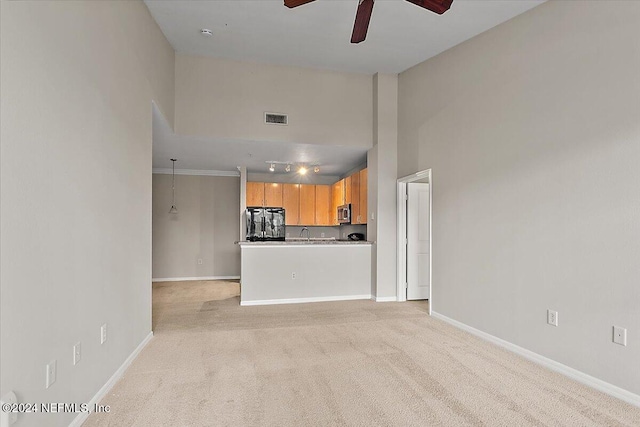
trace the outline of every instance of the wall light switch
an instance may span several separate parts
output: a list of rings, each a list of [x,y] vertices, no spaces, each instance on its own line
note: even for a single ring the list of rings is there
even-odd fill
[[[613,326],[613,342],[621,345],[626,346],[627,344],[627,332],[626,328],[619,327],[617,326]]]
[[[372,212],[371,215],[371,220],[375,220],[375,213]]]
[[[49,388],[56,380],[57,372],[57,364],[56,360],[51,360],[46,366],[46,379],[45,388]]]
[[[13,425],[17,420],[18,412],[10,412],[0,411],[0,427],[7,427]],[[17,398],[14,392],[10,391],[0,398],[0,402],[3,406],[3,408],[5,404],[14,404],[18,403]]]
[[[547,323],[554,326],[558,326],[558,315],[557,311],[549,310],[547,312]]]
[[[78,364],[81,359],[81,343],[79,342],[75,344],[73,348],[73,364],[74,366]]]
[[[100,329],[100,344],[104,344],[105,341],[106,343],[107,337],[107,325],[106,323],[102,325]]]
[[[201,259],[197,259],[197,263],[198,265],[202,265],[203,264],[203,260]]]

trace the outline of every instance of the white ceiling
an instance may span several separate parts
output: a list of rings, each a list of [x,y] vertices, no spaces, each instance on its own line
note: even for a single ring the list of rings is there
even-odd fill
[[[224,58],[373,74],[377,72],[388,73],[399,73],[538,5],[544,1],[514,0],[454,0],[450,10],[441,16],[402,0],[376,0],[366,41],[351,45],[350,40],[358,0],[320,0],[292,9],[285,7],[282,0],[259,0],[167,1],[145,0],[149,10],[176,51],[186,53]],[[213,30],[213,37],[206,38],[199,33],[203,27]]]
[[[454,0],[451,10],[440,16],[402,0],[376,0],[366,41],[357,45],[351,44],[350,38],[358,0],[321,0],[293,9],[286,8],[281,0],[255,0],[169,1],[145,0],[149,10],[176,51],[214,57],[371,74],[378,73],[398,73],[497,25],[544,2],[540,0]],[[249,172],[260,173],[268,172],[267,160],[286,161],[321,165],[321,175],[342,175],[365,161],[367,150],[363,148],[200,138],[175,135],[159,111],[154,108],[153,121],[153,167],[157,169],[171,168],[170,158],[178,158],[176,169],[235,171],[237,166],[246,166]],[[213,30],[213,36],[208,38],[199,34],[202,28]],[[277,170],[282,173],[282,165]]]
[[[367,148],[287,143],[216,139],[176,135],[154,104],[153,111],[153,169],[171,169],[171,158],[177,158],[176,169],[183,169],[205,171],[228,171],[237,172],[237,166],[245,166],[250,173],[269,173],[269,165],[264,162],[269,160],[294,162],[320,166],[319,175],[339,176],[366,161]],[[284,174],[284,165],[277,165],[277,174]]]

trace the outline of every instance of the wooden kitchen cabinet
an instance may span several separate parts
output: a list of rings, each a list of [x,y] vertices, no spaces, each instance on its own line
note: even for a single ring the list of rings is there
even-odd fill
[[[359,210],[360,202],[360,198],[359,194],[360,188],[360,176],[359,172],[353,173],[350,178],[351,178],[351,224],[360,224],[360,208]]]
[[[331,186],[327,185],[315,185],[315,225],[326,225],[324,226],[332,225],[330,212],[331,206]]]
[[[283,184],[282,189],[282,205],[285,210],[285,225],[300,225],[300,184]]]
[[[359,172],[359,215],[361,224],[366,224],[368,219],[368,212],[367,208],[368,198],[368,180],[367,169],[365,168]]]
[[[341,180],[332,185],[332,192],[331,215],[331,221],[332,225],[339,225],[337,214],[337,207],[343,204],[344,196],[343,197],[344,189],[344,182],[345,181]]]
[[[300,184],[300,202],[299,225],[315,225],[316,204],[316,200],[315,185]]]
[[[264,202],[266,207],[283,207],[283,184],[279,183],[264,183]]]
[[[343,179],[344,183],[343,202],[343,204],[348,204],[352,203],[352,177],[350,176]]]
[[[265,200],[265,183],[261,182],[247,182],[246,189],[246,205],[249,207],[253,206],[257,206],[261,207],[264,206]]]

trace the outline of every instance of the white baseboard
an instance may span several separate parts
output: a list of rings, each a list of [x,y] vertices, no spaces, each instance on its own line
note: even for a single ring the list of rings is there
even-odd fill
[[[240,305],[243,306],[270,305],[279,304],[288,304],[305,303],[320,302],[339,301],[354,300],[371,299],[371,294],[365,295],[355,295],[341,296],[319,297],[302,298],[284,299],[261,300],[241,301]]]
[[[122,376],[126,370],[143,349],[153,337],[153,332],[150,332],[134,350],[117,370],[96,394],[88,403],[88,407],[92,408],[103,399]],[[89,417],[90,413],[80,412],[69,425],[69,427],[80,427],[86,420]]]
[[[166,278],[152,278],[152,282],[163,282],[184,281],[194,281],[217,280],[236,280],[240,279],[240,276],[206,276],[202,277],[188,277]]]
[[[372,299],[376,302],[397,302],[397,297],[393,296],[389,297],[380,297],[372,296]]]
[[[640,407],[640,395],[631,392],[606,382],[553,360],[482,331],[455,320],[436,312],[432,312],[432,316],[465,331],[517,354],[531,361],[568,377],[595,389],[624,401],[635,406]]]

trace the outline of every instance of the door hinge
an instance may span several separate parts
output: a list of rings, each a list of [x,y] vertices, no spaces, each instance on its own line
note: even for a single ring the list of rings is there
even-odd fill
[[[409,239],[405,238],[405,245],[408,245],[408,240]]]
[[[406,194],[404,196],[406,202],[408,199],[408,194]]]
[[[408,284],[409,283],[405,282],[405,289],[408,289]]]

